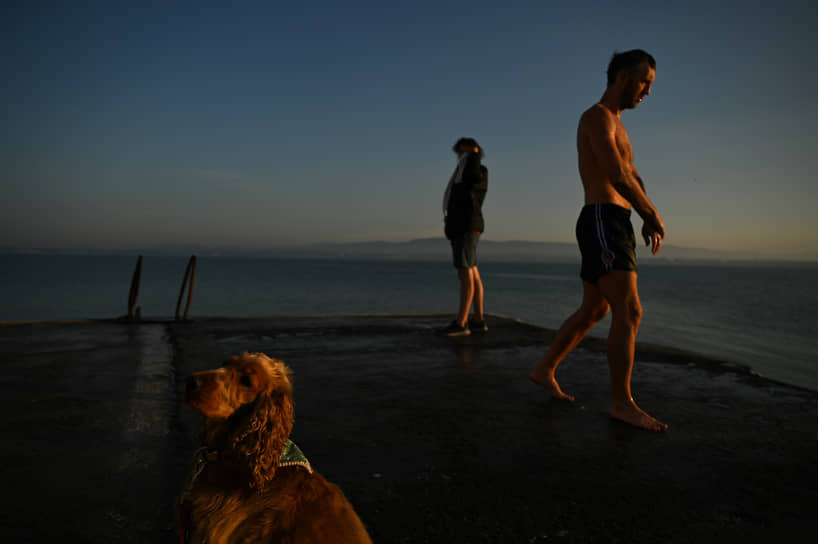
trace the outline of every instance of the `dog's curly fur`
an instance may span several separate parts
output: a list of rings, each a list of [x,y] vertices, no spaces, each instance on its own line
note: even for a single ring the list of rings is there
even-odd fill
[[[317,473],[300,466],[277,467],[293,424],[293,408],[290,370],[281,362],[260,353],[244,353],[225,362],[222,368],[196,373],[188,379],[186,401],[203,415],[202,438],[205,446],[220,453],[218,460],[209,462],[180,497],[182,524],[187,526],[190,543],[222,544],[244,542],[279,543],[372,544],[367,531],[340,489]]]

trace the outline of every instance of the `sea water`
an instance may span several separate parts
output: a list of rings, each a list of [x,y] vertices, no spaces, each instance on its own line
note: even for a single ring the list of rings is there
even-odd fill
[[[813,285],[818,266],[770,265],[759,266],[697,266],[681,265],[641,266],[639,286],[644,313],[638,340],[692,351],[719,360],[749,366],[759,374],[818,391],[818,317],[818,292]],[[198,259],[191,316],[256,316],[290,314],[455,312],[458,304],[458,283],[454,269],[446,262],[420,262],[202,257]],[[135,257],[88,256],[0,255],[0,321],[40,320],[113,317],[125,315]],[[515,263],[486,262],[479,265],[486,292],[486,310],[549,328],[556,328],[580,305],[582,290],[577,264]],[[172,317],[186,265],[186,257],[144,257],[138,302],[144,317]],[[610,321],[608,316],[590,334],[605,337]]]

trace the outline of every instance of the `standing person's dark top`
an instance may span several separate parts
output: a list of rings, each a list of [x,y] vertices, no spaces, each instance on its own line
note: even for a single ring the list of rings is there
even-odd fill
[[[483,310],[483,285],[478,271],[477,246],[480,236],[486,227],[481,209],[487,192],[488,178],[488,169],[481,164],[483,152],[478,143],[472,138],[460,138],[452,148],[458,157],[458,162],[444,193],[443,207],[446,237],[450,240],[453,256],[453,263],[458,272],[460,283],[460,307],[456,319],[443,331],[450,336],[468,335],[472,330],[483,332],[487,330]],[[470,323],[468,317],[471,306],[474,305],[474,314]]]
[[[460,237],[466,233],[483,233],[485,229],[485,223],[482,212],[482,207],[487,190],[488,180],[488,170],[481,162],[480,154],[470,151],[459,160],[454,176],[461,170],[460,182],[452,183],[448,201],[445,210],[445,232],[447,239],[451,240]]]

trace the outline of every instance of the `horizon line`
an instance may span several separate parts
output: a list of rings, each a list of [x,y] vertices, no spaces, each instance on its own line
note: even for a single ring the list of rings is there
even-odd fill
[[[306,252],[319,250],[323,248],[341,248],[345,246],[408,245],[419,242],[447,242],[445,237],[425,237],[399,241],[377,240],[337,242],[313,242],[298,244],[257,247],[244,247],[236,245],[207,245],[191,243],[173,243],[139,247],[102,247],[84,246],[62,247],[26,246],[0,246],[0,254],[23,255],[51,254],[96,255],[123,254],[166,256],[187,256],[201,252],[207,257],[250,256],[273,252],[282,252],[293,251]],[[794,255],[790,254],[770,255],[763,251],[741,250],[724,250],[668,244],[662,247],[673,252],[700,253],[704,255],[665,256],[661,254],[647,257],[652,260],[669,262],[680,261],[746,262],[818,263],[818,255]],[[573,242],[543,241],[512,239],[508,240],[483,240],[483,242],[495,245],[506,245],[522,244],[536,246],[560,246],[575,249],[577,245]],[[381,255],[341,255],[346,258],[395,258],[387,254]],[[555,260],[565,256],[531,255],[526,260]],[[407,260],[418,260],[418,256],[407,255]],[[315,255],[299,255],[299,257],[318,257]],[[218,253],[235,253],[222,255]]]

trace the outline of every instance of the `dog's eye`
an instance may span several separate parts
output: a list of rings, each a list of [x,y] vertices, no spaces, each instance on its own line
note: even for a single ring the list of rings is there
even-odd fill
[[[252,386],[251,378],[247,375],[242,375],[239,381],[241,385],[248,387]]]

